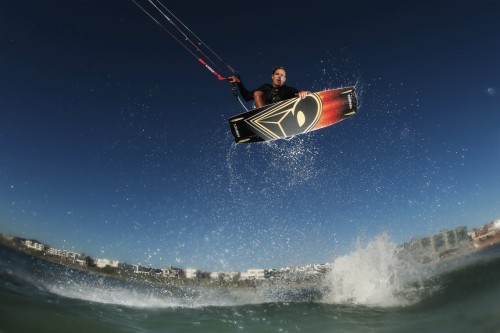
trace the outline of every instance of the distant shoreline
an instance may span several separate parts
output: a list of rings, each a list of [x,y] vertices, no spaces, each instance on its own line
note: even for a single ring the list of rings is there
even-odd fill
[[[183,269],[170,266],[164,269],[129,264],[107,259],[95,259],[87,255],[53,247],[33,239],[28,239],[0,234],[0,244],[25,254],[71,269],[132,282],[138,282],[181,287],[246,288],[252,288],[264,285],[280,285],[284,284],[300,288],[306,288],[318,284],[332,268],[329,263],[277,269],[249,269],[245,272],[209,272],[192,269]],[[472,253],[478,253],[500,244],[500,220],[495,220],[480,227],[474,228],[470,233],[464,226],[423,237],[414,237],[409,241],[396,247],[395,254],[401,259],[408,258],[418,263],[433,265],[443,263],[451,259]]]
[[[83,272],[90,274],[103,276],[128,282],[153,284],[165,286],[184,287],[237,288],[253,288],[264,285],[273,285],[282,283],[285,279],[267,280],[251,280],[233,281],[213,280],[209,278],[199,278],[189,279],[185,277],[177,278],[169,278],[158,276],[154,276],[147,274],[137,274],[123,269],[108,267],[103,268],[82,266],[64,258],[28,248],[11,240],[0,237],[0,246],[4,246],[17,252],[55,264],[66,268]],[[317,277],[313,279],[309,278],[302,278],[287,280],[288,285],[290,281],[296,288],[308,288],[318,282],[319,278]]]

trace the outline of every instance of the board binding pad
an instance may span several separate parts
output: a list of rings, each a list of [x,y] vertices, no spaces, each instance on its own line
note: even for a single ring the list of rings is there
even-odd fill
[[[246,143],[268,141],[282,138],[286,138],[316,130],[328,126],[332,125],[353,115],[357,112],[357,100],[355,87],[338,88],[309,94],[303,99],[298,97],[275,103],[234,116],[229,119],[230,128],[236,143]]]

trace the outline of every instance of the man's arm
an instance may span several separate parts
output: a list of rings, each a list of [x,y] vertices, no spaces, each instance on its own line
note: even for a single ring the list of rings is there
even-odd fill
[[[306,97],[306,96],[312,92],[308,91],[300,91],[297,89],[293,87],[289,87],[291,92],[292,93],[294,97],[300,97],[302,99]]]
[[[306,97],[306,96],[312,92],[309,91],[300,91],[297,93],[298,94],[296,95],[302,99]]]
[[[254,99],[254,92],[247,89],[246,88],[243,84],[240,78],[236,76],[232,76],[228,77],[229,81],[233,84],[236,83],[240,92],[241,95],[245,101],[249,101]]]

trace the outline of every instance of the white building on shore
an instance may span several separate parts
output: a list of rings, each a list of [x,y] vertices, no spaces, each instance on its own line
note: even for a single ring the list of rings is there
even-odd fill
[[[119,261],[115,260],[105,259],[101,259],[99,258],[94,260],[95,264],[98,268],[103,268],[108,266],[114,268],[118,268],[119,266]]]
[[[171,266],[161,270],[162,272],[162,276],[166,278],[180,278],[184,276],[185,275],[185,271],[183,269],[177,268]]]
[[[30,240],[25,240],[23,243],[27,248],[32,249],[36,251],[43,251],[45,250],[47,246],[44,244],[40,243],[36,241]]]
[[[415,237],[400,247],[401,251],[400,254],[405,256],[409,255],[418,261],[423,263],[434,262],[447,257],[452,256],[455,254],[472,250],[472,241],[467,232],[467,227],[459,227],[452,230],[443,231],[433,235],[425,237]]]
[[[83,256],[79,253],[61,249],[57,249],[51,247],[46,250],[46,253],[56,256],[58,256],[62,258],[66,258],[71,259],[74,261],[75,261],[81,258]]]
[[[472,239],[475,248],[479,249],[488,246],[500,243],[500,220],[495,220],[491,222],[484,225],[480,227],[475,228],[468,234]]]
[[[185,274],[187,279],[194,279],[198,277],[200,272],[199,271],[199,270],[191,268],[189,268],[185,270]]]
[[[245,272],[241,272],[240,279],[241,280],[264,280],[265,278],[265,270],[263,269],[249,269]]]

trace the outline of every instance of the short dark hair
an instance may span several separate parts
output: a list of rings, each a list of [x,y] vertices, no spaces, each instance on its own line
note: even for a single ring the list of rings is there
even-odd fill
[[[284,70],[286,74],[286,70],[284,66],[275,66],[274,68],[273,66],[272,74],[274,75],[277,70],[280,69]]]

